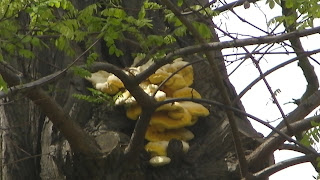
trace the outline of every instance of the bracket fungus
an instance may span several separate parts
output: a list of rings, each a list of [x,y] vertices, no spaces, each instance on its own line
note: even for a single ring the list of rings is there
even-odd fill
[[[162,105],[156,109],[151,118],[150,122],[144,138],[149,141],[145,146],[145,150],[151,154],[150,164],[153,166],[162,166],[170,163],[171,159],[167,155],[167,150],[168,144],[171,139],[176,139],[181,141],[183,145],[183,151],[187,153],[189,146],[188,141],[194,138],[194,134],[189,130],[184,127],[193,126],[197,121],[199,117],[204,117],[209,115],[209,110],[202,105],[191,101],[184,101],[182,102],[176,102]],[[194,79],[193,69],[192,66],[185,66],[189,63],[180,58],[177,58],[170,64],[165,65],[160,68],[147,79],[140,84],[140,86],[147,94],[151,96],[156,92],[155,96],[154,96],[157,101],[163,101],[172,98],[201,98],[200,93],[190,87],[193,83]],[[137,103],[134,97],[124,87],[124,85],[119,78],[112,74],[104,71],[98,71],[86,79],[90,81],[95,88],[110,95],[114,95],[120,91],[124,92],[117,99],[115,103],[117,105],[126,105],[126,116],[133,121],[138,119],[142,111],[141,107]],[[136,75],[148,68],[152,63],[151,59],[150,61],[143,65],[138,67],[129,67],[130,74]],[[171,76],[171,78],[166,81],[162,87],[158,90],[160,84]]]

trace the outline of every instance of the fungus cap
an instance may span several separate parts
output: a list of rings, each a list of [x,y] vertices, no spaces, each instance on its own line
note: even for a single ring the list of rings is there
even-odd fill
[[[117,87],[113,85],[108,83],[109,82],[105,82],[103,83],[99,83],[95,84],[95,89],[100,90],[102,92],[106,93],[110,95],[114,95],[119,92],[120,89]]]
[[[155,84],[159,84],[163,81],[172,74],[165,71],[158,69],[160,70],[158,70],[148,78],[151,83]]]
[[[145,137],[148,141],[170,141],[171,139],[175,139],[187,141],[192,139],[194,138],[194,134],[189,130],[185,128],[173,129],[167,130],[169,129],[164,129],[154,126],[149,126],[146,132]]]
[[[149,162],[150,164],[155,167],[162,166],[163,166],[170,163],[171,161],[171,159],[169,157],[165,156],[156,156],[152,158],[149,160]]]
[[[176,90],[180,89],[187,86],[187,84],[184,78],[180,74],[176,74],[172,76],[165,84],[165,86],[169,88],[169,89]]]
[[[202,105],[201,104],[189,101],[182,101],[184,102],[179,102],[180,105],[188,110],[192,116],[208,116],[209,114],[209,110]]]
[[[189,98],[201,98],[201,96],[199,92],[198,92],[194,89],[190,87],[184,87],[184,88],[177,90],[173,92],[172,97],[176,98],[180,98],[184,97]]]
[[[175,103],[168,103],[160,106],[155,110],[158,111],[183,111],[183,107],[178,104],[179,103],[173,102]]]
[[[190,125],[192,117],[188,111],[185,111],[185,113],[183,113],[183,117],[180,119],[174,119],[170,118],[166,112],[155,112],[152,116],[150,121],[150,125],[154,125],[162,127],[168,129],[176,129],[184,127]]]
[[[188,142],[181,140],[183,147],[183,152],[186,153],[188,152],[190,147]]]
[[[94,86],[98,83],[104,83],[106,82],[108,78],[111,74],[105,71],[101,70],[94,73],[91,73],[91,77],[85,77],[86,80],[90,81],[93,85]]]
[[[130,105],[127,109],[126,111],[126,115],[129,119],[133,120],[137,120],[140,115],[142,111],[141,107],[137,104],[132,104],[134,105]]]
[[[166,99],[166,93],[163,93],[165,92],[159,90],[156,93],[157,88],[158,89],[158,85],[153,84],[149,84],[147,85],[143,85],[139,86],[142,87],[146,93],[150,96],[152,96],[154,92],[156,92],[155,97],[156,100],[158,101],[162,101]]]
[[[145,146],[145,150],[151,154],[151,156],[167,156],[167,149],[169,142],[170,141],[157,141],[153,142],[148,142]]]
[[[107,81],[108,83],[113,85],[119,88],[124,88],[124,84],[122,82],[118,77],[113,74],[112,74],[108,77]]]
[[[130,92],[127,90],[125,90],[122,94],[118,96],[115,102],[116,105],[120,105],[124,104],[127,99],[131,96]]]

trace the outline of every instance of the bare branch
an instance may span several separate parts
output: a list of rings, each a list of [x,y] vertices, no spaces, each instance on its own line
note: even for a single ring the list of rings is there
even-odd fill
[[[279,150],[290,150],[305,154],[307,155],[311,153],[310,152],[303,148],[300,147],[302,146],[297,146],[293,144],[284,144],[280,146]],[[316,171],[320,172],[320,168],[318,167],[318,163],[316,158],[315,158],[309,162],[312,164]],[[312,147],[308,148],[311,149],[311,148]],[[316,150],[313,151],[316,152]]]
[[[314,94],[310,96],[304,101],[294,110],[287,116],[287,119],[289,123],[292,123],[302,119],[305,117],[312,111],[317,107],[320,105],[320,90],[319,90],[314,93]],[[277,127],[275,128],[281,129],[284,125],[283,121],[282,123],[281,121]],[[269,136],[268,134],[268,137],[272,136],[274,133],[275,132],[271,132]]]
[[[306,156],[302,156],[293,158],[280,162],[262,170],[263,171],[256,172],[258,173],[253,174],[253,178],[256,179],[264,179],[279,171],[280,171],[289,167],[292,166],[303,163],[312,161],[313,160],[318,156],[314,155],[304,155]]]
[[[233,2],[217,8],[215,9],[214,10],[214,11],[221,12],[229,10],[238,6],[240,6],[247,2],[252,3],[254,3],[260,0],[239,0],[234,2]]]
[[[97,156],[101,155],[100,149],[95,140],[85,132],[79,124],[75,121],[66,113],[64,111],[51,97],[42,90],[38,88],[26,92],[26,96],[32,100],[35,104],[39,106],[42,111],[43,111],[53,124],[63,135],[68,141],[73,149],[73,150],[92,156]]]
[[[293,58],[276,66],[273,68],[265,72],[264,75],[265,77],[270,74],[279,69],[291,63],[296,61],[302,56],[309,56],[313,54],[319,53],[320,51],[320,49],[316,49],[318,50],[309,51],[305,51],[303,54],[299,54],[299,56]],[[239,94],[235,99],[233,103],[234,103],[240,100],[242,96],[246,94],[252,87],[262,79],[262,77],[258,77],[253,81],[243,90],[239,93]]]
[[[157,61],[146,70],[142,73],[138,75],[136,81],[140,82],[147,78],[159,68],[164,65],[171,62],[175,56],[189,55],[191,54],[212,50],[219,50],[227,48],[240,47],[251,45],[259,44],[274,43],[278,43],[293,37],[302,37],[318,33],[320,33],[320,26],[314,28],[296,31],[280,35],[270,36],[263,36],[254,38],[240,39],[233,40],[229,41],[217,42],[205,43],[197,45],[189,46],[187,47],[174,50],[166,55],[164,58]]]
[[[287,140],[277,134],[274,134],[274,135],[270,137],[263,143],[252,152],[247,158],[248,162],[250,166],[255,166],[255,164],[259,162],[261,158],[268,156],[281,146],[281,144],[285,142]],[[291,124],[292,131],[295,133],[298,133],[309,129],[312,128],[311,123],[311,121],[320,122],[320,115],[316,116],[301,120],[297,122]],[[290,132],[289,132],[287,128],[285,128],[281,129],[282,132],[290,136],[294,135]],[[313,149],[311,152],[314,153]]]

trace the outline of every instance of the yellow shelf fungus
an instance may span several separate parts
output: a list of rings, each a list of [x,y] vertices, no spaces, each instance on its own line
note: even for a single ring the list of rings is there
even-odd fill
[[[183,145],[183,150],[186,154],[189,148],[188,141],[194,138],[194,134],[189,130],[183,127],[192,126],[197,122],[199,117],[209,116],[209,110],[200,104],[189,101],[185,101],[183,102],[177,102],[163,105],[157,108],[151,118],[150,123],[145,135],[145,139],[149,141],[145,146],[145,150],[150,153],[152,157],[149,162],[153,166],[161,166],[170,163],[171,159],[166,156],[168,144],[171,139],[177,139],[182,141]],[[140,86],[148,95],[152,96],[156,91],[155,99],[158,101],[163,101],[170,98],[201,98],[200,93],[190,87],[193,83],[194,79],[193,69],[192,66],[187,66],[175,74],[156,92],[160,85],[165,80],[179,69],[188,64],[182,58],[178,58],[171,63],[163,66],[159,69],[147,79],[140,84]],[[125,87],[119,78],[112,74],[104,71],[99,71],[86,78],[96,89],[111,95],[114,95],[120,91],[124,92],[117,98],[115,105],[126,105],[126,116],[133,121],[138,119],[142,111],[141,107],[137,103],[135,99]],[[150,61],[143,65],[138,67],[130,67],[125,73],[129,75],[137,75],[149,67],[154,62]]]
[[[150,164],[155,167],[162,166],[163,166],[170,163],[171,161],[171,159],[169,157],[165,156],[154,156],[156,157],[152,157],[149,161]]]
[[[182,118],[180,119],[174,119],[170,118],[166,112],[155,112],[152,116],[150,121],[150,125],[154,125],[168,129],[176,129],[184,127],[190,125],[192,117],[188,111],[185,111]]]
[[[154,126],[149,126],[146,132],[145,139],[149,141],[169,141],[172,139],[176,139],[181,140],[188,141],[194,138],[194,134],[189,130],[185,128],[173,129],[165,129]]]
[[[188,87],[184,87],[184,88],[177,90],[172,93],[172,97],[175,98],[201,98],[201,97],[200,93],[195,90],[195,89]]]
[[[157,156],[167,156],[167,150],[169,143],[169,141],[156,141],[154,142],[148,142],[145,146],[145,150],[150,153],[152,157]],[[181,140],[183,147],[183,152],[188,152],[189,148],[189,144],[185,141]]]

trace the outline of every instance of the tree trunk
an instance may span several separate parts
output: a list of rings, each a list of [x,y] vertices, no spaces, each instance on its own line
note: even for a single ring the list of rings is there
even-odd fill
[[[92,86],[81,78],[70,75],[45,88],[72,118],[76,120],[81,126],[101,144],[105,143],[107,148],[115,148],[107,157],[91,158],[77,152],[73,152],[68,143],[63,136],[53,125],[47,117],[31,102],[20,96],[16,96],[2,102],[1,113],[2,141],[1,145],[2,153],[2,179],[8,180],[23,179],[137,179],[215,179],[238,179],[237,173],[231,171],[235,168],[236,156],[227,118],[223,109],[216,107],[210,107],[210,116],[202,119],[194,126],[189,129],[194,132],[195,137],[190,143],[190,149],[188,153],[175,162],[171,163],[167,166],[154,168],[148,164],[149,157],[145,152],[141,153],[139,164],[133,166],[127,166],[128,162],[124,162],[123,151],[128,142],[134,127],[134,122],[127,119],[123,107],[109,107],[105,104],[97,105],[73,98],[72,94],[77,93],[86,94],[86,87]],[[62,70],[72,60],[61,52],[52,48],[40,51],[39,49],[37,57],[42,57],[27,70],[34,71],[34,78],[52,73],[57,70],[48,65],[54,65]],[[213,81],[211,70],[206,63],[194,64],[195,76],[194,87],[202,94],[203,98],[220,101],[221,96]],[[244,149],[250,151],[258,145],[259,134],[255,131],[247,119],[242,116],[237,117]],[[126,54],[121,59],[119,66],[125,66],[132,63],[131,54],[135,49],[124,43],[119,43],[119,47],[123,49]],[[227,78],[221,51],[215,52],[217,60],[221,62],[221,70],[225,76],[225,81],[230,93],[231,99],[235,97],[235,90]],[[163,23],[162,16],[154,16],[157,20],[152,33],[159,33],[161,29],[167,27]],[[139,9],[142,1],[124,1],[124,6]],[[103,53],[109,51],[101,44],[101,54],[111,62],[120,62],[114,57]],[[175,46],[182,47],[190,45],[195,42],[190,36],[189,39],[183,39]],[[95,1],[88,1],[84,2],[75,0],[76,5],[81,8]],[[200,56],[191,56],[184,59],[191,61]],[[80,46],[75,46],[78,52],[82,52]],[[241,102],[237,106],[242,108]]]

